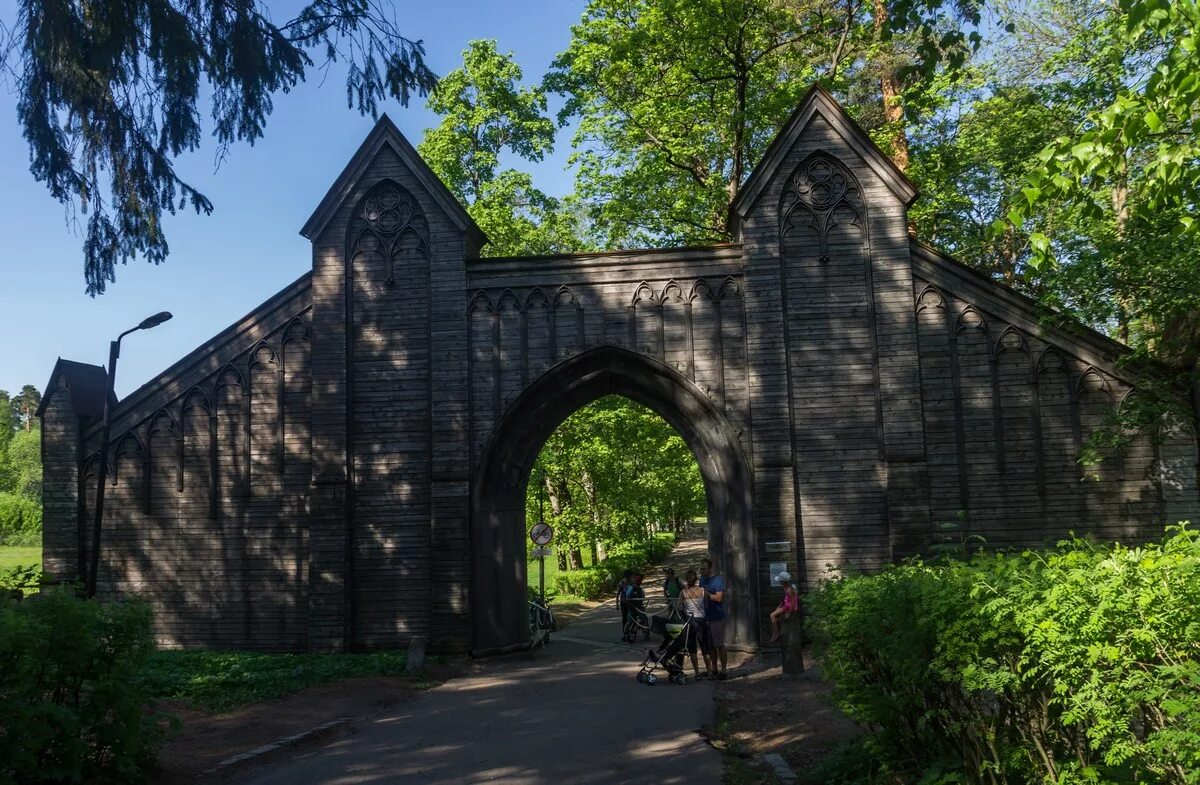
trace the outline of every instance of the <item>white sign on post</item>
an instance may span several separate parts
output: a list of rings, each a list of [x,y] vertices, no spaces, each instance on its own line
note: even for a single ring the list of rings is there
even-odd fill
[[[550,547],[540,546],[532,549],[531,556],[535,558],[547,557],[551,556],[551,551]]]

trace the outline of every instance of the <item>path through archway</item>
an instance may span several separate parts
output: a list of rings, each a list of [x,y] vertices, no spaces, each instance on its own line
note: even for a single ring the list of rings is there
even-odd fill
[[[531,470],[543,443],[565,418],[582,406],[608,394],[618,394],[651,408],[679,432],[693,452],[704,481],[708,512],[709,550],[729,584],[727,639],[730,645],[754,646],[758,639],[755,548],[752,502],[752,480],[746,458],[728,421],[711,400],[682,375],[658,361],[613,345],[592,349],[556,365],[535,381],[512,403],[493,432],[475,474],[472,493],[472,651],[478,655],[503,652],[525,645],[528,635],[525,605],[525,491]]]

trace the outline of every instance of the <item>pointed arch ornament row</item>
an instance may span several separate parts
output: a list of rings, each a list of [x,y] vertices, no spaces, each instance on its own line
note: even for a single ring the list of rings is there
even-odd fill
[[[1008,436],[1000,410],[1002,384],[1011,386],[1013,379],[1001,379],[1003,364],[1018,356],[1020,394],[1027,397],[1033,442],[1034,469],[1040,500],[1046,502],[1048,462],[1046,413],[1042,410],[1045,399],[1057,385],[1066,402],[1071,440],[1076,456],[1082,452],[1093,431],[1108,416],[1138,397],[1138,387],[1131,381],[1099,367],[1065,347],[1032,336],[1020,327],[984,310],[975,304],[950,297],[932,282],[923,284],[913,302],[919,322],[925,313],[927,328],[940,332],[947,347],[953,390],[962,499],[967,497],[965,467],[961,466],[966,450],[965,426],[962,410],[967,392],[961,367],[971,335],[983,337],[974,343],[982,351],[978,361],[987,363],[994,430],[995,463],[1002,474],[1005,470],[1004,451]],[[1146,432],[1125,434],[1133,439],[1147,438],[1156,467],[1162,464],[1161,446],[1174,425],[1167,421]],[[1106,455],[1110,479],[1123,484],[1127,479],[1127,459],[1132,441]]]
[[[153,501],[152,472],[165,461],[170,461],[176,494],[184,494],[189,440],[205,433],[207,442],[206,473],[208,477],[208,516],[214,519],[221,517],[219,457],[221,424],[236,423],[240,450],[238,485],[247,493],[255,479],[252,461],[255,384],[265,377],[263,394],[273,400],[274,416],[272,472],[282,475],[287,457],[286,445],[288,396],[287,361],[296,350],[309,351],[311,332],[308,308],[222,364],[219,368],[136,421],[131,427],[109,438],[107,482],[113,488],[125,481],[129,471],[122,468],[135,461],[140,479],[139,499],[142,512],[149,515]],[[79,478],[88,490],[98,474],[99,453],[97,449],[83,457]],[[156,437],[170,441],[169,454],[156,448]]]

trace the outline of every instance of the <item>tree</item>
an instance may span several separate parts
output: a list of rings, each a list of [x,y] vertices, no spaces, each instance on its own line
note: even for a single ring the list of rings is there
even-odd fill
[[[1046,43],[1042,66],[1065,73],[1067,103],[1078,107],[1077,121],[1041,151],[1008,215],[994,224],[994,233],[1016,230],[1030,233],[1031,263],[1051,281],[1046,299],[1098,326],[1107,327],[1135,350],[1129,361],[1152,358],[1176,370],[1176,377],[1191,377],[1193,418],[1200,409],[1200,262],[1195,246],[1200,188],[1200,74],[1200,5],[1191,1],[1119,0],[1115,3],[1048,2],[1032,25]],[[1168,404],[1174,397],[1167,389],[1179,379],[1171,377],[1161,391],[1142,390]]]
[[[200,88],[211,89],[211,115],[220,161],[232,143],[260,139],[273,106],[272,95],[302,82],[318,56],[326,65],[345,58],[347,102],[361,112],[375,114],[380,101],[391,95],[405,106],[414,91],[423,97],[436,82],[425,62],[422,42],[402,36],[392,14],[370,0],[313,0],[285,24],[273,24],[266,4],[257,0],[222,2],[171,0],[85,0],[75,3],[20,0],[15,21],[4,37],[0,64],[12,73],[18,96],[18,117],[31,152],[31,173],[75,216],[84,214],[84,273],[88,293],[94,296],[115,280],[115,266],[139,256],[157,265],[166,259],[169,249],[162,225],[163,215],[189,206],[198,213],[211,213],[212,202],[175,173],[174,158],[201,146]]]
[[[922,85],[942,66],[959,67],[979,35],[967,38],[960,23],[979,19],[969,0],[945,4],[922,0],[869,3],[859,0],[592,0],[546,80],[547,87],[567,97],[559,122],[578,117],[572,161],[578,168],[576,185],[579,196],[597,205],[595,231],[602,246],[708,243],[730,239],[729,212],[747,178],[808,86],[819,79],[834,89],[868,128],[880,127],[903,162],[903,119],[925,108]]]
[[[825,57],[828,42],[839,40],[838,19],[814,14],[815,25],[805,28],[802,14],[773,0],[593,0],[572,32],[572,43],[556,60],[546,86],[567,96],[560,121],[579,116],[572,161],[578,168],[578,195],[597,204],[597,230],[604,246],[698,243],[729,239],[727,212],[743,181],[808,84],[821,72],[815,63]]]
[[[18,428],[28,432],[33,431],[37,424],[36,412],[41,402],[41,393],[34,385],[24,385],[20,393],[11,399],[10,408],[12,418]]]
[[[494,40],[476,40],[463,53],[463,66],[447,74],[428,100],[428,107],[443,118],[438,128],[428,129],[417,151],[465,206],[489,238],[488,250],[492,255],[548,254],[577,250],[579,243],[572,214],[563,204],[534,187],[531,175],[514,169],[500,169],[500,158],[507,153],[531,162],[541,161],[553,148],[555,125],[547,114],[546,94],[539,86],[519,86],[524,75],[511,54],[499,54]]]
[[[0,457],[4,454],[10,441],[11,441],[15,427],[13,420],[13,411],[11,397],[7,390],[0,389]]]
[[[527,487],[526,513],[530,526],[538,519],[540,503],[545,499],[560,551],[560,567],[581,567],[583,549],[590,550],[594,559],[607,547],[647,539],[655,528],[677,530],[683,522],[705,512],[705,493],[696,460],[682,438],[655,412],[618,396],[608,396],[579,409],[561,424],[543,446]]]

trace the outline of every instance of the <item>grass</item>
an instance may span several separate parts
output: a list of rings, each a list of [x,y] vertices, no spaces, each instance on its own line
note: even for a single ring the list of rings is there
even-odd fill
[[[547,598],[557,602],[561,599],[580,599],[582,598],[568,598],[566,594],[561,598],[557,596],[557,577],[559,573],[556,548],[552,546],[552,553],[545,558],[545,584]],[[538,586],[539,574],[538,559],[533,558],[528,560],[528,587],[536,593]],[[585,548],[582,552],[582,563],[584,567],[592,566],[591,554]]]
[[[157,699],[185,701],[196,707],[212,711],[223,711],[242,704],[271,700],[323,683],[359,677],[404,675],[407,654],[403,652],[383,652],[356,654],[285,654],[221,651],[185,651],[163,650],[153,654],[141,677]]]
[[[17,566],[40,564],[41,560],[41,546],[0,546],[0,571]]]

